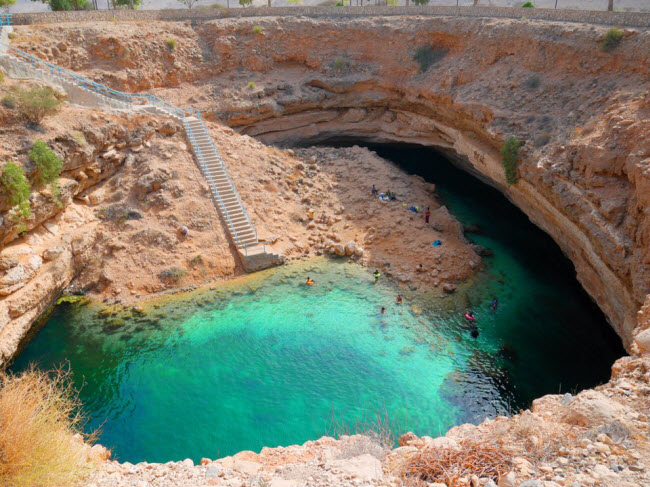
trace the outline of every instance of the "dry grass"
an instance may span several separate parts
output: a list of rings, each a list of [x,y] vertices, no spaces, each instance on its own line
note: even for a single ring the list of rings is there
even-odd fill
[[[84,419],[79,410],[80,403],[68,371],[60,370],[49,373],[31,368],[18,376],[0,371],[0,485],[4,487],[65,487],[76,485],[95,466],[87,455],[87,446],[73,435],[81,434]],[[84,435],[87,440],[95,439]]]
[[[327,435],[339,438],[342,436],[361,435],[368,441],[363,441],[350,443],[342,453],[342,457],[346,458],[350,458],[367,453],[372,455],[380,459],[383,458],[386,452],[394,447],[396,442],[395,426],[398,422],[389,420],[387,413],[382,413],[376,412],[362,418],[351,425],[332,414],[330,418],[330,426]]]
[[[416,479],[434,483],[444,483],[448,485],[457,485],[460,478],[475,475],[479,477],[487,477],[497,481],[511,470],[511,454],[504,448],[497,446],[465,440],[460,442],[460,448],[429,448],[420,450],[409,459],[402,474],[405,478]]]
[[[524,413],[515,422],[511,432],[513,436],[509,443],[511,448],[515,448],[519,453],[519,455],[526,458],[535,465],[547,462],[556,457],[560,449],[564,447],[571,447],[576,440],[577,436],[577,429],[568,427],[544,420],[529,413]]]

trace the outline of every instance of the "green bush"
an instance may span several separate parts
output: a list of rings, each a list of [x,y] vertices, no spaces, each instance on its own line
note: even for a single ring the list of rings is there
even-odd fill
[[[263,32],[264,28],[258,25],[254,25],[252,29],[253,34],[260,34]]]
[[[504,169],[505,177],[507,184],[514,184],[517,180],[517,172],[518,152],[523,143],[513,136],[508,136],[505,142],[501,149],[502,159],[502,165]]]
[[[4,82],[4,72],[2,71],[0,71],[0,83]]]
[[[20,222],[24,232],[24,221],[31,217],[30,190],[30,185],[28,180],[22,167],[12,162],[7,162],[0,176],[0,192],[5,195],[8,205],[17,209],[17,213],[13,220]]]
[[[186,274],[186,270],[178,267],[172,267],[172,268],[164,270],[159,274],[159,278],[164,281],[170,283],[176,283],[182,279]]]
[[[332,63],[332,66],[334,69],[341,70],[347,67],[348,63],[345,59],[341,57],[336,57]]]
[[[608,52],[616,48],[620,43],[622,39],[623,35],[623,31],[619,29],[615,28],[610,28],[606,33],[601,42],[600,46],[602,51]]]
[[[425,73],[431,66],[439,61],[444,58],[448,51],[447,49],[435,49],[430,46],[421,46],[416,49],[413,59],[419,64],[421,73]]]
[[[53,11],[60,11],[83,10],[88,10],[92,9],[92,4],[86,0],[42,0],[43,2],[48,4]]]
[[[413,0],[413,3],[416,5],[420,6],[424,5],[428,5],[429,4],[429,0]]]
[[[170,51],[174,51],[176,47],[176,40],[172,38],[168,38],[170,39],[167,39],[166,44],[168,48]]]
[[[35,163],[36,169],[35,182],[39,185],[49,184],[52,192],[52,196],[59,206],[61,205],[59,198],[60,192],[58,181],[63,167],[63,163],[51,149],[42,141],[38,140],[34,144],[29,153],[30,160]]]
[[[239,0],[239,4],[243,7],[246,7],[252,4],[252,0]]]
[[[527,1],[520,7],[525,8],[535,8],[535,7],[533,3],[529,1]]]
[[[250,89],[255,89],[256,85],[254,81],[250,81],[247,86]]]
[[[17,106],[22,116],[30,123],[37,125],[46,117],[54,114],[58,111],[59,107],[62,102],[51,87],[45,86],[41,86],[28,89],[19,89],[17,92]]]

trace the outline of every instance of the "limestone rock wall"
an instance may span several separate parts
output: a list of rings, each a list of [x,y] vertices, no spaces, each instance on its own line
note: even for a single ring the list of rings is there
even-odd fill
[[[264,33],[238,36],[236,43],[227,34],[252,30],[251,20],[210,22],[197,29],[202,39],[210,45],[219,67],[220,91],[202,104],[212,115],[265,142],[289,144],[347,135],[373,141],[398,141],[435,146],[455,155],[456,161],[501,190],[555,240],[575,265],[578,279],[606,314],[628,347],[636,324],[635,314],[650,291],[650,220],[647,213],[648,157],[650,152],[647,104],[650,40],[646,30],[627,29],[619,47],[607,53],[599,45],[607,29],[546,22],[407,18],[379,18],[358,20],[257,20]],[[519,183],[506,185],[499,151],[506,137],[513,135],[526,144],[520,152]],[[246,89],[246,79],[255,81],[255,87]]]

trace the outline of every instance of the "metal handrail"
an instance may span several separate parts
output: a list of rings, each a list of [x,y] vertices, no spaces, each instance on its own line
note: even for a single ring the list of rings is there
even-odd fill
[[[0,13],[0,26],[10,26],[11,24],[12,14],[10,13]]]
[[[216,185],[208,169],[202,152],[197,142],[192,129],[186,120],[184,123],[188,137],[202,168],[202,170],[211,187],[211,194],[217,197],[219,206],[221,208],[224,218],[235,241],[236,246],[243,247],[247,253],[248,244],[242,244],[233,222],[219,192],[216,188]],[[217,156],[224,171],[229,181],[231,181],[230,177],[217,152]],[[239,196],[231,183],[231,188],[236,196]],[[243,203],[241,206],[243,213],[247,216]],[[255,233],[255,240],[257,241],[256,229],[252,226]],[[239,199],[241,205],[241,200]]]
[[[257,231],[250,218],[213,140],[210,136],[198,109],[191,107],[180,108],[165,101],[150,93],[127,93],[116,90],[73,72],[50,63],[38,57],[4,43],[0,42],[0,46],[6,47],[6,52],[18,58],[24,62],[47,72],[52,76],[76,85],[107,98],[115,100],[126,105],[130,108],[149,105],[165,113],[183,119],[186,132],[204,175],[210,186],[212,199],[216,198],[228,225],[237,246],[244,249],[247,255],[249,244],[242,244],[241,240],[213,179],[209,172],[202,152],[196,140],[192,129],[187,121],[187,117],[194,117],[201,122],[201,126],[204,133],[209,139],[217,159],[225,175],[231,190],[235,197],[249,226],[254,234],[255,246],[259,243]],[[4,22],[7,15],[3,14],[0,17],[0,22]],[[6,22],[10,22],[10,13],[9,18]]]
[[[0,43],[1,46],[6,48],[6,53],[12,55],[20,60],[37,68],[39,68],[60,79],[79,86],[90,91],[125,104],[129,107],[148,104],[160,109],[180,118],[184,118],[188,114],[201,118],[198,109],[191,107],[180,108],[167,102],[152,94],[146,93],[128,93],[116,90],[74,72],[48,62],[38,57],[16,48],[8,44]]]
[[[211,197],[214,201],[215,195],[218,200],[218,204],[222,210],[227,223],[231,228],[232,226],[232,221],[218,191],[216,190],[216,186],[208,170],[207,166],[194,137],[191,129],[188,124],[185,124],[188,137],[198,159],[203,173],[210,186]],[[230,230],[235,240],[236,246],[240,244],[238,235],[234,231],[234,227]]]
[[[234,183],[218,151],[214,142],[207,131],[204,123],[201,119],[204,133],[208,136],[215,154],[219,163],[222,168],[233,193],[242,209],[242,212],[245,218],[251,229],[253,230],[256,242],[258,241],[258,237],[256,229],[252,222],[250,217],[247,212],[239,194],[235,187]]]

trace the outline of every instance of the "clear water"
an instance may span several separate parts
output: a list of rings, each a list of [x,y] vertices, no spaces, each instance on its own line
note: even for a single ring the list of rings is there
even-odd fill
[[[494,191],[448,165],[439,155],[422,149],[381,147],[381,153],[433,181],[453,214],[466,223],[481,223],[485,232],[474,240],[495,252],[476,281],[452,297],[436,299],[406,294],[385,280],[375,284],[368,270],[350,263],[322,260],[266,272],[225,286],[151,304],[143,315],[123,311],[109,316],[101,305],[60,305],[11,367],[23,371],[32,360],[47,368],[68,361],[81,390],[81,397],[91,418],[88,428],[102,427],[101,443],[112,448],[121,461],[159,461],[222,456],[245,450],[259,451],[262,446],[290,445],[373,422],[379,414],[397,431],[412,430],[419,434],[440,435],[453,425],[525,407],[538,396],[592,386],[608,377],[610,364],[624,351],[602,315],[577,284],[570,265],[549,239]],[[461,317],[468,306],[476,311],[481,333],[473,340]],[[488,308],[493,295],[501,304],[495,313]],[[398,291],[407,296],[404,305],[394,304]],[[312,288],[302,284],[308,274],[317,282]],[[382,305],[387,308],[387,315],[378,313]]]

